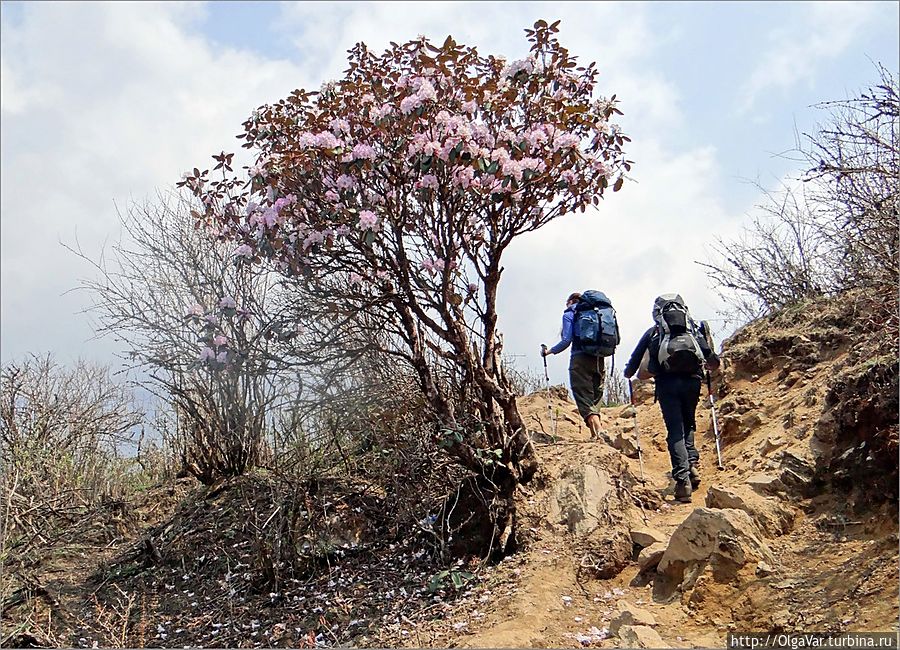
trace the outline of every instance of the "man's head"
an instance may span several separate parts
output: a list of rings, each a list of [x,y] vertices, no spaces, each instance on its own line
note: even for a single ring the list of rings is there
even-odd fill
[[[581,294],[577,292],[571,294],[567,299],[566,304],[567,307],[571,306],[577,303],[581,299]]]

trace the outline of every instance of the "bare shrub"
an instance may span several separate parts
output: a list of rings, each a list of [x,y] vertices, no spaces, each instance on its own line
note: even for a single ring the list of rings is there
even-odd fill
[[[113,246],[110,256],[94,262],[77,249],[76,253],[93,264],[99,277],[81,282],[93,297],[92,311],[98,318],[98,333],[111,336],[126,348],[128,364],[142,372],[141,384],[168,405],[174,414],[174,430],[169,439],[178,445],[184,469],[207,484],[222,476],[237,476],[260,462],[277,405],[301,389],[299,341],[300,332],[271,307],[273,293],[277,292],[271,274],[233,264],[230,251],[194,226],[186,202],[176,195],[161,195],[157,201],[132,205],[120,218],[125,238]]]
[[[140,470],[134,461],[121,455],[120,446],[132,440],[133,429],[141,422],[142,415],[135,407],[129,390],[112,380],[106,368],[81,362],[70,368],[60,366],[50,356],[33,357],[5,366],[0,374],[0,457],[4,468],[2,482],[2,534],[0,553],[4,566],[0,579],[0,599],[6,606],[18,602],[29,584],[26,567],[39,549],[65,545],[99,510],[122,508],[135,487]]]
[[[606,373],[604,378],[603,399],[604,406],[614,406],[623,404],[629,402],[628,381],[621,373],[613,372],[611,365],[606,368]]]
[[[897,332],[898,236],[898,186],[900,179],[900,103],[897,79],[883,67],[879,67],[881,81],[851,99],[820,104],[830,114],[813,135],[806,134],[798,146],[799,160],[808,167],[800,189],[784,186],[780,192],[768,194],[761,208],[766,214],[748,227],[737,241],[719,241],[714,247],[714,259],[704,264],[713,282],[738,315],[745,321],[812,297],[862,289],[881,306],[879,328]]]

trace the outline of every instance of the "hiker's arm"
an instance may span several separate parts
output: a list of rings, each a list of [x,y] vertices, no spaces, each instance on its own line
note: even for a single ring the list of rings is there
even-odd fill
[[[718,356],[710,347],[705,337],[700,335],[697,339],[709,369],[713,371],[717,370],[720,365],[720,360]]]
[[[566,311],[563,315],[562,336],[561,340],[549,350],[548,354],[557,354],[568,348],[572,341],[573,333],[573,321],[574,317],[572,311]]]
[[[640,366],[644,353],[648,347],[654,328],[650,327],[644,334],[638,343],[633,352],[624,370],[624,376],[629,379],[635,374]]]

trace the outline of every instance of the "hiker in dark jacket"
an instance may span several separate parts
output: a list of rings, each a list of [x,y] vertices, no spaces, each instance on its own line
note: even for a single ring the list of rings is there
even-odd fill
[[[672,477],[676,481],[675,498],[679,501],[690,503],[692,490],[700,485],[699,454],[694,443],[696,424],[695,410],[699,399],[705,363],[708,368],[715,370],[720,366],[719,358],[710,347],[706,337],[700,333],[694,325],[680,296],[676,294],[667,294],[657,299],[653,312],[654,319],[657,323],[646,331],[636,346],[624,371],[625,377],[629,379],[638,371],[646,352],[650,352],[646,368],[655,378],[655,391],[667,430],[667,445],[672,466]],[[687,341],[693,349],[689,355],[686,350],[681,350],[688,361],[680,365],[676,364],[661,363],[660,356],[666,357],[666,350],[661,356],[660,351],[663,340],[676,342],[676,339]],[[679,303],[683,311],[682,321],[688,325],[682,330],[674,329],[669,334],[663,321],[660,307],[671,302]]]
[[[590,430],[592,439],[602,439],[605,443],[612,444],[603,430],[599,413],[601,407],[605,376],[605,367],[603,357],[585,353],[574,339],[573,332],[574,317],[576,306],[581,298],[581,294],[576,292],[568,297],[562,319],[561,340],[551,348],[541,347],[543,356],[564,352],[571,344],[571,351],[569,369],[570,386],[579,412]]]

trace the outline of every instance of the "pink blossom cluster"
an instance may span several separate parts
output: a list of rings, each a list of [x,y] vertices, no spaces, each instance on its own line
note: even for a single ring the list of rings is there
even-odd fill
[[[360,143],[354,146],[350,155],[350,160],[374,160],[377,156],[376,150],[371,145]]]
[[[437,93],[432,83],[427,79],[423,77],[414,77],[403,85],[408,86],[412,93],[401,100],[399,110],[404,114],[408,114],[417,109],[427,101],[433,101],[437,99]]]
[[[304,132],[299,135],[298,140],[298,144],[301,149],[333,149],[341,147],[345,144],[331,132],[324,131],[319,133]]]
[[[335,182],[335,186],[340,190],[346,190],[355,189],[358,184],[356,180],[353,176],[346,174],[342,174],[337,178]]]
[[[564,51],[552,48],[511,63],[478,56],[470,60],[450,51],[454,65],[423,69],[415,47],[397,47],[386,59],[387,68],[366,55],[356,58],[345,82],[323,85],[322,92],[270,106],[247,131],[248,144],[261,152],[250,184],[228,186],[234,203],[218,199],[229,192],[213,192],[215,182],[187,176],[196,195],[206,202],[205,216],[220,230],[220,239],[234,241],[236,258],[272,256],[284,271],[308,264],[329,268],[359,256],[332,257],[356,246],[373,244],[369,233],[392,233],[398,225],[421,246],[415,257],[428,275],[443,272],[462,246],[475,254],[488,239],[489,220],[541,219],[585,207],[604,190],[602,181],[626,162],[607,122],[613,105],[592,101],[594,71],[576,72]],[[380,255],[391,249],[392,239],[378,235],[374,250]],[[343,269],[374,281],[375,270],[357,266]],[[439,221],[449,215],[465,226],[445,232]],[[538,62],[548,51],[553,64],[545,68]],[[441,231],[439,242],[428,236]],[[271,160],[285,160],[276,169]],[[361,78],[369,85],[359,91]],[[246,219],[233,218],[242,211]]]
[[[382,119],[390,115],[394,112],[394,107],[390,104],[385,103],[380,107],[372,107],[369,111],[369,119],[374,122]]]
[[[367,210],[362,210],[359,215],[359,222],[358,227],[362,230],[369,230],[373,231],[377,230],[378,219],[374,212]]]
[[[416,187],[420,189],[428,189],[437,190],[439,186],[437,177],[432,174],[425,174],[416,183]]]
[[[531,74],[535,68],[535,62],[533,58],[528,58],[514,61],[506,65],[501,72],[501,77],[505,77],[509,78],[514,77],[520,72],[524,70],[527,74]]]
[[[349,134],[351,129],[350,124],[345,118],[335,118],[330,121],[329,126],[332,132],[335,136],[339,136],[342,134]]]

